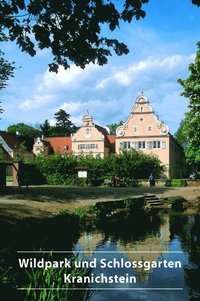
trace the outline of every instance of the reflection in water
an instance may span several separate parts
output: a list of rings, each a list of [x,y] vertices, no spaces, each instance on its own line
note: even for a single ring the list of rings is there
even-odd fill
[[[159,300],[186,300],[200,300],[200,287],[199,283],[200,275],[200,216],[196,214],[178,213],[162,211],[158,212],[149,212],[141,211],[134,214],[122,213],[111,218],[96,222],[95,229],[91,230],[86,226],[81,236],[76,245],[76,249],[84,251],[85,256],[95,258],[100,262],[101,257],[110,260],[118,260],[122,259],[128,261],[146,261],[155,262],[167,260],[168,261],[180,261],[182,265],[182,269],[159,268],[151,268],[147,270],[139,268],[128,268],[112,269],[107,267],[104,271],[107,276],[116,274],[124,276],[127,273],[137,276],[137,284],[106,284],[108,288],[113,289],[108,291],[100,290],[96,290],[92,297],[91,301],[108,300]],[[98,266],[92,270],[97,275],[102,273],[102,268]],[[163,288],[183,288],[181,290],[164,290]],[[105,284],[97,287],[105,288]],[[161,290],[156,290],[151,288],[162,288]],[[96,288],[97,284],[92,286]]]
[[[179,213],[171,211],[145,211],[141,210],[136,212],[124,212],[105,218],[101,218],[85,224],[81,231],[77,219],[71,216],[61,215],[51,220],[41,221],[32,221],[20,222],[16,224],[12,223],[0,222],[0,232],[1,236],[0,245],[1,250],[0,255],[1,269],[7,271],[7,267],[12,266],[11,270],[13,277],[10,283],[4,283],[0,280],[0,299],[4,301],[24,301],[24,298],[19,298],[16,293],[16,286],[22,286],[25,281],[22,276],[21,271],[17,271],[17,255],[16,251],[21,249],[28,250],[37,250],[41,249],[50,250],[72,250],[73,247],[79,250],[84,251],[84,255],[92,260],[95,257],[98,263],[102,257],[109,261],[115,260],[152,262],[167,261],[181,261],[182,268],[173,269],[161,267],[160,269],[152,267],[148,269],[134,268],[104,268],[103,273],[107,276],[112,276],[116,274],[120,276],[124,276],[128,274],[137,278],[137,284],[124,283],[100,284],[90,284],[94,288],[105,288],[105,286],[112,290],[97,290],[92,294],[91,301],[111,301],[109,300],[122,301],[136,300],[155,301],[200,301],[200,287],[199,283],[200,275],[200,215],[196,213],[186,212]],[[91,271],[96,275],[102,274],[102,269],[98,265]],[[156,290],[151,288],[183,288],[183,290]],[[0,273],[4,277],[4,273]]]
[[[170,223],[171,227],[170,229],[173,237],[178,237],[181,242],[182,249],[188,254],[188,258],[189,264],[184,267],[186,284],[187,284],[189,290],[190,300],[200,300],[200,242],[200,215],[196,214],[194,215],[174,215],[170,216]]]

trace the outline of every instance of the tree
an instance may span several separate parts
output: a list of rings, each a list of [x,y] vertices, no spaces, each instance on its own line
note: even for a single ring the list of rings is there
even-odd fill
[[[14,160],[19,161],[24,161],[24,158],[26,157],[24,157],[26,149],[25,142],[24,140],[22,143],[21,142],[18,150],[14,158]]]
[[[7,85],[9,78],[14,76],[14,72],[15,66],[14,68],[14,63],[10,63],[4,58],[4,54],[0,49],[0,90],[4,89]],[[0,114],[3,113],[3,109],[1,107],[1,100],[0,102]],[[2,41],[1,34],[0,35],[0,42]]]
[[[3,57],[4,53],[0,50],[0,90],[4,89],[7,85],[7,82],[11,76],[12,78],[14,74],[13,72],[15,68],[13,65],[15,63],[10,63]],[[0,40],[1,42],[1,38]]]
[[[109,124],[105,126],[108,127],[110,131],[111,136],[112,135],[115,135],[116,133],[116,131],[117,127],[123,124],[123,121],[119,121],[121,122],[117,124],[118,123]]]
[[[200,0],[192,0],[192,3],[195,5],[200,6]]]
[[[46,119],[43,124],[40,125],[40,128],[43,136],[45,137],[49,137],[50,135],[50,129],[51,127],[47,119]]]
[[[189,65],[190,74],[186,80],[179,79],[178,82],[183,86],[184,90],[181,95],[189,99],[189,112],[186,113],[186,118],[184,127],[184,131],[187,137],[188,144],[185,151],[187,160],[190,164],[196,163],[200,163],[200,134],[199,136],[200,130],[200,42],[197,43],[198,49],[196,55],[195,61]]]
[[[24,145],[28,151],[32,151],[34,140],[34,138],[41,136],[41,131],[40,131],[37,129],[33,128],[33,127],[23,123],[19,123],[17,124],[11,125],[7,128],[7,132],[11,133],[18,136],[19,141],[22,143],[24,143]]]
[[[0,143],[0,162],[4,162],[7,161],[7,157],[3,147]]]
[[[182,120],[181,121],[178,129],[174,134],[174,136],[180,145],[184,145],[183,146],[187,144],[187,136],[185,131],[187,123],[186,122],[186,117]]]
[[[108,38],[102,34],[102,25],[106,24],[111,31],[113,31],[120,26],[120,22],[131,22],[133,18],[139,19],[144,18],[146,14],[142,6],[150,1],[148,0],[124,0],[120,1],[108,0],[89,0],[85,1],[75,0],[15,0],[1,0],[0,5],[0,34],[4,33],[5,37],[8,41],[15,41],[22,51],[26,52],[32,56],[36,55],[36,46],[40,49],[50,49],[53,57],[53,62],[49,64],[50,71],[57,71],[59,65],[63,65],[65,68],[69,68],[69,63],[72,62],[83,69],[90,62],[96,63],[102,65],[107,63],[107,59],[113,52],[118,55],[127,54],[129,51],[126,45],[115,39]],[[194,5],[200,6],[200,0],[191,0]]]
[[[150,0],[133,0],[135,1],[126,0],[122,1],[122,5],[118,5],[115,1],[111,0],[107,1],[103,0],[89,0],[85,1],[75,0],[59,0],[55,1],[49,0],[42,1],[34,0],[2,0],[0,4],[0,13],[1,25],[8,40],[15,41],[22,51],[26,52],[32,56],[36,55],[36,46],[40,49],[47,48],[51,50],[53,57],[53,62],[49,64],[50,70],[56,71],[59,65],[63,65],[67,69],[69,66],[69,62],[73,62],[82,68],[87,64],[91,62],[102,65],[107,63],[107,57],[111,55],[113,50],[117,55],[127,54],[128,50],[127,46],[116,39],[111,39],[103,36],[101,25],[107,24],[110,30],[113,31],[120,25],[120,20],[131,22],[134,16],[137,19],[145,17],[145,13],[142,9],[142,5]]]
[[[19,124],[10,125],[7,129],[7,131],[10,133],[15,134],[17,133],[19,135],[26,136],[31,138],[35,138],[41,135],[41,131],[29,125],[22,123],[17,123]]]
[[[58,136],[70,136],[71,133],[75,132],[76,128],[74,124],[70,121],[70,116],[65,110],[61,109],[54,115],[54,116],[56,120],[56,125],[54,129],[55,135]]]

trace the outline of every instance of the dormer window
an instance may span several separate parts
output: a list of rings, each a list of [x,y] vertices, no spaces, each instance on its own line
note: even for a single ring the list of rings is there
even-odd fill
[[[69,148],[66,144],[64,147],[64,152],[67,152]]]

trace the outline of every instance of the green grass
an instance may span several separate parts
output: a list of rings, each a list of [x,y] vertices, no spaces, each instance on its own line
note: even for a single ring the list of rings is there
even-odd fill
[[[6,176],[6,181],[8,182],[12,182],[13,180],[13,176]]]

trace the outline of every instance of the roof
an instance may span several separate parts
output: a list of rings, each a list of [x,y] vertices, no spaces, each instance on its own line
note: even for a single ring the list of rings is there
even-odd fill
[[[0,131],[0,135],[7,144],[12,150],[18,149],[20,145],[20,142],[15,135],[4,131]]]
[[[109,142],[111,150],[113,151],[111,152],[115,152],[115,148],[116,136],[114,135],[107,135],[107,138]]]
[[[8,146],[14,153],[14,158],[16,154],[20,147],[21,143],[17,137],[13,134],[4,131],[0,131],[0,135],[5,142]],[[10,161],[14,160],[13,159],[9,153],[6,150],[3,146],[4,145],[0,145],[0,147],[3,151],[3,153],[6,157],[6,160]],[[33,153],[26,150],[24,150],[24,156],[27,157],[33,156]]]
[[[60,152],[62,154],[71,154],[72,152],[72,144],[71,137],[46,137],[41,140],[50,144],[53,149],[53,152]],[[65,148],[67,145],[68,149],[66,151]]]
[[[104,136],[107,136],[108,135],[108,131],[103,127],[99,126],[100,125],[95,124],[95,128],[97,128],[97,130],[101,132]]]
[[[114,135],[107,135],[107,137],[110,143],[113,144],[116,142],[116,136]]]

